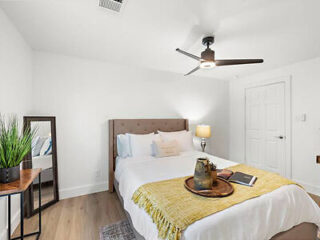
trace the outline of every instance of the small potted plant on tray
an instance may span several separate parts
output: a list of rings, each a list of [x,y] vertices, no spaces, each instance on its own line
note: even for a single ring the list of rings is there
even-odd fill
[[[31,149],[31,142],[36,130],[32,131],[30,129],[26,129],[20,133],[18,121],[16,116],[12,117],[6,122],[4,117],[0,116],[0,183],[7,183],[15,181],[20,179],[20,164],[25,156],[28,154]]]

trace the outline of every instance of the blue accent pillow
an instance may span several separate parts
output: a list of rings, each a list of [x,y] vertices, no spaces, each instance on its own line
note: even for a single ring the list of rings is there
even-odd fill
[[[34,148],[32,152],[32,156],[34,157],[39,156],[43,145],[47,138],[43,137],[40,137],[34,147]]]
[[[44,155],[48,155],[52,153],[52,139],[50,139],[50,143],[48,148],[45,152]]]
[[[125,158],[131,156],[131,149],[130,145],[129,136],[128,134],[121,134],[117,135],[117,152],[119,157]]]

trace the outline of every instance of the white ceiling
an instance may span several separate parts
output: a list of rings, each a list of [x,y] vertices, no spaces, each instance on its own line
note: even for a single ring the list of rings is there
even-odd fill
[[[202,49],[201,40],[203,36],[215,34],[216,42],[213,46],[217,59],[228,58],[264,58],[265,64],[218,67],[211,70],[200,70],[194,75],[225,79],[241,76],[320,56],[320,0],[182,0],[126,0],[122,12],[118,13],[98,7],[98,0],[37,0],[5,1],[1,0],[0,5],[28,42],[33,49],[69,55],[161,70],[175,72],[183,74],[197,66],[197,62],[174,51],[178,47],[199,56]]]

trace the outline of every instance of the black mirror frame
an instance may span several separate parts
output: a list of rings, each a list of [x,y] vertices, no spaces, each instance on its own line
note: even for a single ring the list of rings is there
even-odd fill
[[[53,181],[53,185],[54,199],[47,203],[41,206],[41,210],[43,210],[54,204],[59,201],[58,178],[57,154],[56,129],[56,118],[53,116],[24,116],[24,126],[23,124],[24,129],[31,126],[31,122],[36,121],[49,121],[51,124],[52,151],[52,157]],[[33,183],[25,193],[25,200],[26,198],[25,205],[26,205],[25,212],[25,216],[30,217],[38,213],[40,209],[34,209]],[[33,158],[31,152],[29,152],[23,161],[23,169],[32,169],[32,161],[29,160]]]

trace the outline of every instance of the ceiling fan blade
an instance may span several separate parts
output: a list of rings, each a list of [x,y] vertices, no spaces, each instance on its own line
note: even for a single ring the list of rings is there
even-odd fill
[[[263,63],[264,60],[262,59],[229,59],[225,60],[215,60],[215,62],[216,66],[233,65],[246,64],[250,64]]]
[[[183,76],[186,76],[191,74],[196,71],[200,69],[200,66],[198,66],[192,70]]]
[[[177,47],[176,51],[187,56],[199,61],[201,60],[201,58],[192,54],[186,52],[178,48]]]

